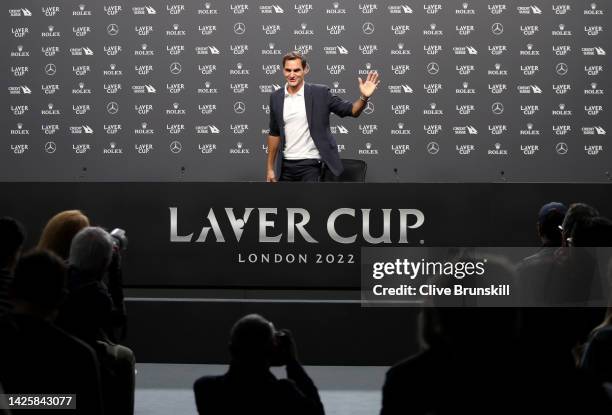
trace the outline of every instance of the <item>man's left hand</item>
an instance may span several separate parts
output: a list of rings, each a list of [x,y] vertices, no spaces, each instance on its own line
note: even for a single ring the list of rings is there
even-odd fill
[[[380,81],[378,79],[379,76],[377,72],[372,71],[368,73],[365,82],[359,77],[358,79],[360,92],[364,97],[369,98],[374,92]]]

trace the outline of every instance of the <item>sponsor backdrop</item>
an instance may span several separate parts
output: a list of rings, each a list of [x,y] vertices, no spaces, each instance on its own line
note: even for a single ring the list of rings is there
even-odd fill
[[[611,162],[606,135],[610,131],[608,58],[610,46],[608,2],[575,0],[509,2],[500,0],[375,2],[371,1],[159,1],[9,1],[3,1],[2,52],[4,59],[2,126],[4,134],[0,150],[0,178],[4,180],[243,181],[264,179],[269,93],[284,85],[279,59],[287,50],[300,50],[310,62],[310,81],[327,84],[337,95],[353,101],[358,95],[357,78],[374,69],[381,74],[381,85],[360,119],[331,119],[342,157],[367,160],[370,181],[489,181],[501,179],[521,181],[608,181]]]

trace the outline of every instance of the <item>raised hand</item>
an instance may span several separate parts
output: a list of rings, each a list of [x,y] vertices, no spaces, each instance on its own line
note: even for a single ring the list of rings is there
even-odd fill
[[[377,72],[372,71],[368,73],[365,82],[359,77],[358,79],[360,92],[364,97],[369,98],[374,92],[380,81],[378,80],[379,76]]]

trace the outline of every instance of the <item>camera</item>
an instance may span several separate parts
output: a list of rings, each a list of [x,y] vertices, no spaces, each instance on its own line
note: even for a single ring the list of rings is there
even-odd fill
[[[123,251],[127,250],[128,242],[128,241],[125,230],[119,228],[115,228],[111,233],[110,231],[110,237],[111,235],[113,241],[113,245],[115,249]]]
[[[273,349],[271,353],[270,362],[271,366],[285,366],[288,362],[290,358],[291,348],[291,340],[290,336],[286,331],[282,330],[278,330],[274,332],[274,345]]]

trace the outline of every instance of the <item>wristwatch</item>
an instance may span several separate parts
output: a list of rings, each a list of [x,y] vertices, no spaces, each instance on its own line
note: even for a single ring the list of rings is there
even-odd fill
[[[360,95],[359,99],[365,102],[368,102],[369,98],[370,97],[365,97],[364,95]]]

